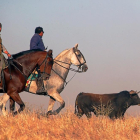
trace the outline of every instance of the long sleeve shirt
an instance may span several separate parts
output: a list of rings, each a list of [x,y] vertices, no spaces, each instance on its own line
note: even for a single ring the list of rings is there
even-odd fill
[[[42,38],[39,34],[35,33],[31,39],[30,44],[30,50],[35,49],[39,49],[43,51],[45,50],[45,48],[44,44],[42,40]]]
[[[1,33],[0,36],[0,47],[3,53],[4,51],[4,53],[7,52],[7,50],[3,44],[2,45]]]

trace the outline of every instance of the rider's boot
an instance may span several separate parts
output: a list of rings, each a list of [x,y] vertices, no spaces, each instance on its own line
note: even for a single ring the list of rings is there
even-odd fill
[[[39,77],[36,82],[37,86],[37,89],[36,94],[40,94],[44,95],[45,89],[44,90],[44,85],[42,77]]]

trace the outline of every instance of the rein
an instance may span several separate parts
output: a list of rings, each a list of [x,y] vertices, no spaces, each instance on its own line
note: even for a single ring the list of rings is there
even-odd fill
[[[66,64],[71,65],[71,64],[63,62],[64,61],[55,60],[54,63],[55,63],[60,66],[68,70],[70,70],[76,72],[81,73],[83,72],[78,70],[80,69],[76,70],[72,68],[69,68],[69,69],[56,62],[55,61],[56,61]],[[78,64],[77,66],[79,66]]]
[[[39,67],[36,68],[40,68],[40,67],[45,61],[44,72],[39,72],[41,73],[49,75],[50,78],[50,74],[46,73],[45,70],[47,61],[46,61],[48,57],[51,57],[47,55],[49,54],[47,54],[45,58],[41,64],[37,66]]]
[[[9,60],[8,59],[9,65],[8,66],[10,73],[10,79],[12,79],[11,72],[10,64],[14,66],[24,77],[26,80],[27,82],[28,77],[16,66],[15,65],[13,62],[14,61],[22,66],[21,64],[14,59],[12,60],[13,59]]]
[[[59,74],[55,71],[53,70],[55,69],[51,69],[58,75],[59,75],[59,77],[63,80],[65,84],[63,88],[64,89],[68,83],[72,80],[77,73],[76,72],[68,82]]]
[[[57,61],[68,65],[72,65],[70,64],[62,61],[56,60],[55,61],[53,62],[60,66],[68,70],[70,70],[76,72],[72,77],[72,79],[71,77],[69,81],[67,81],[58,73],[52,68],[53,71],[58,75],[59,75],[59,77],[63,80],[65,84],[63,88],[64,89],[68,83],[72,80],[77,73],[78,71],[79,73],[83,71],[79,71],[79,67],[78,70],[77,70],[70,68],[69,69],[63,66],[56,62],[54,62]]]
[[[64,67],[64,66],[58,63],[57,62],[60,62],[68,65],[71,65],[71,63],[70,64],[62,61],[56,60],[54,59],[54,63],[56,63],[58,65],[68,70],[70,70],[76,72],[72,77],[67,83],[66,80],[52,68],[53,71],[58,75],[59,75],[60,78],[63,79],[63,81],[65,82],[64,89],[66,85],[74,78],[74,76],[77,74],[77,71],[78,73],[82,73],[82,71],[79,71],[79,69],[81,68],[82,65],[84,65],[86,63],[86,61],[83,55],[82,54],[79,50],[80,54],[81,54],[84,60],[84,62],[83,63],[81,63],[76,53],[76,51],[75,48],[73,48],[73,51],[75,53],[76,57],[78,60],[80,64],[75,66],[79,66],[78,70],[76,70],[72,68],[66,68],[66,67]],[[56,62],[56,61],[58,61]]]

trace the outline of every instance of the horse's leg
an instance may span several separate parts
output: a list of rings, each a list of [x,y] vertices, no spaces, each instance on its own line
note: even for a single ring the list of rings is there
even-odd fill
[[[4,93],[1,97],[0,95],[0,107],[2,111],[3,109],[3,97]],[[3,114],[3,111],[2,112]]]
[[[50,115],[52,115],[52,112],[54,104],[56,100],[50,96],[49,105],[47,111],[47,116]]]
[[[15,102],[10,96],[10,113],[13,113],[15,109]]]
[[[52,111],[53,109],[54,104],[56,100],[50,96],[49,105],[47,111]]]
[[[12,109],[12,112],[14,108],[11,108],[15,106],[13,106],[15,102],[21,107],[19,108],[18,111],[13,112],[13,115],[17,115],[15,114],[19,113],[24,110],[25,106],[25,105],[21,99],[18,93],[17,92],[13,92],[15,93],[10,94],[10,109]]]
[[[60,107],[54,111],[53,112],[49,112],[52,110],[50,110],[46,113],[49,115],[54,115],[58,114],[61,110],[63,107],[64,109],[65,103],[64,101],[58,92],[56,91],[52,91],[54,90],[50,91],[47,91],[49,96],[53,98],[57,101],[60,102]],[[53,103],[52,99],[51,102]],[[52,105],[52,107],[53,107],[53,106]]]
[[[0,104],[2,111],[2,112],[5,117],[8,113],[6,110],[6,104],[9,98],[9,94],[8,96],[7,93],[4,93],[0,98]]]

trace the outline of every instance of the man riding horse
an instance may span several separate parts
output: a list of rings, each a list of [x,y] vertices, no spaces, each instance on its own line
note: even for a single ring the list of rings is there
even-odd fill
[[[41,49],[39,50],[45,51],[45,47],[43,42],[42,37],[44,33],[43,28],[41,27],[36,27],[35,32],[35,33],[31,39],[30,44],[30,50],[37,49]],[[37,69],[38,75],[38,77],[36,83],[38,88],[36,92],[36,93],[40,93],[45,92],[43,80],[41,76],[40,75],[40,69]]]
[[[2,78],[1,73],[3,68],[4,69],[7,65],[7,61],[2,53],[2,52],[6,54],[7,54],[8,58],[11,58],[11,56],[2,43],[1,34],[0,35],[0,83],[1,81],[1,76]],[[2,24],[0,22],[0,33],[2,29]]]

